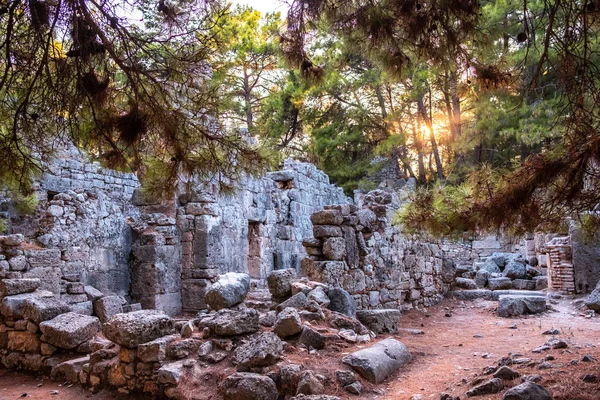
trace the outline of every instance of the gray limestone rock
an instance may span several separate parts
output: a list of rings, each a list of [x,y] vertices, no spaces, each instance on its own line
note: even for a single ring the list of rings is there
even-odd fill
[[[343,370],[339,370],[334,373],[339,384],[343,387],[351,384],[357,381],[355,374],[351,371]]]
[[[512,281],[510,278],[506,277],[501,277],[497,278],[489,278],[488,281],[488,286],[490,290],[505,290],[512,289]]]
[[[300,316],[298,312],[295,308],[289,307],[281,311],[278,316],[273,327],[273,330],[279,337],[284,338],[300,333],[302,330],[302,322]]]
[[[301,373],[299,377],[298,382],[296,394],[314,395],[323,394],[324,390],[325,390],[323,385],[314,372],[310,370],[308,370]]]
[[[490,272],[484,269],[481,269],[477,271],[477,272],[474,279],[476,283],[479,288],[483,288],[487,285],[488,281],[488,280],[491,276]]]
[[[476,282],[472,279],[471,279],[459,277],[455,279],[455,287],[459,288],[460,289],[464,289],[469,290],[478,289],[478,286]]]
[[[492,291],[485,289],[479,289],[475,290],[456,290],[451,293],[459,300],[473,300],[478,299],[491,300],[492,296]]]
[[[466,393],[467,397],[481,396],[483,395],[494,394],[500,392],[504,387],[503,381],[498,378],[494,378],[476,386],[471,389]]]
[[[156,362],[160,362],[166,359],[166,350],[169,343],[181,337],[177,334],[172,335],[164,336],[146,343],[140,344],[137,350],[137,356],[141,361],[149,363]]]
[[[546,389],[542,386],[536,383],[529,381],[527,381],[506,391],[501,400],[552,400],[552,397]]]
[[[378,334],[392,333],[396,333],[398,329],[398,325],[400,317],[400,311],[396,309],[379,309],[375,310],[360,310],[356,312],[356,316],[359,321],[369,329]]]
[[[25,300],[23,304],[22,312],[23,318],[27,319],[39,325],[43,321],[49,320],[61,314],[71,311],[71,309],[69,305],[56,298],[47,298],[43,297],[35,298],[36,297]]]
[[[88,355],[83,357],[72,359],[58,364],[52,368],[51,373],[51,377],[55,379],[60,379],[64,381],[68,381],[74,383],[79,382],[79,374],[85,364],[89,363],[90,357]]]
[[[118,344],[129,348],[133,348],[158,338],[172,333],[173,329],[173,322],[169,316],[163,312],[154,310],[143,310],[134,312],[115,315],[111,320],[104,324],[103,329],[103,333],[106,338]]]
[[[457,270],[456,264],[454,260],[448,258],[444,258],[442,261],[442,265],[441,276],[444,283],[452,283],[453,280],[456,273],[456,268]]]
[[[328,291],[328,296],[330,300],[330,303],[328,307],[330,310],[338,312],[351,317],[354,317],[356,313],[356,307],[354,299],[347,291],[341,288],[337,287],[331,287]]]
[[[103,293],[92,286],[87,285],[85,286],[84,287],[84,291],[88,298],[88,300],[93,301],[97,300],[104,296],[104,294]]]
[[[491,274],[492,273],[500,273],[501,271],[497,263],[492,259],[488,259],[481,263],[477,264],[478,269],[487,271]]]
[[[546,276],[539,276],[534,278],[535,286],[535,290],[542,290],[547,288],[548,286],[548,277]]]
[[[330,300],[323,287],[319,286],[317,286],[312,290],[308,293],[307,298],[310,301],[314,301],[320,305],[326,307],[330,304]]]
[[[585,300],[585,304],[588,308],[597,312],[600,312],[600,282],[599,282],[591,293]]]
[[[275,333],[262,333],[245,344],[236,348],[234,352],[234,361],[238,366],[238,370],[247,370],[248,368],[261,367],[265,367],[274,364],[278,361],[283,350],[283,343]]]
[[[283,302],[279,304],[275,309],[279,312],[284,309],[290,307],[298,309],[304,308],[308,303],[307,297],[303,292],[299,292]]]
[[[202,340],[197,338],[188,338],[178,341],[174,341],[168,344],[166,353],[169,358],[178,360],[187,357],[191,354],[198,351],[198,350],[202,344]]]
[[[535,296],[513,295],[503,295],[499,297],[498,314],[501,317],[517,316],[517,315],[541,313],[546,311],[546,299],[543,297]]]
[[[122,299],[118,296],[105,296],[93,302],[95,315],[99,318],[102,323],[106,323],[108,321],[116,315],[123,312],[122,305]]]
[[[205,295],[204,301],[212,310],[219,310],[225,308],[229,308],[240,303],[245,299],[250,287],[250,275],[243,273],[230,272],[219,276],[219,280],[211,286]]]
[[[4,279],[0,280],[0,296],[10,296],[20,294],[33,292],[40,287],[41,283],[40,279],[28,278],[30,279]]]
[[[297,279],[297,275],[295,269],[284,269],[282,270],[277,270],[273,271],[268,275],[267,279],[267,283],[269,290],[271,294],[274,299],[284,299],[292,295],[291,282]]]
[[[100,323],[98,318],[70,312],[60,315],[50,320],[40,323],[40,329],[43,334],[41,338],[43,341],[59,348],[68,349],[72,349],[93,338],[100,330]]]
[[[342,237],[343,235],[341,228],[339,226],[327,225],[314,225],[313,228],[313,234],[315,238],[320,239],[334,237]]]
[[[202,321],[204,325],[208,327],[213,334],[220,336],[230,336],[256,332],[259,330],[259,313],[254,309],[245,309],[237,311],[227,309],[223,309],[210,317]]]
[[[324,240],[323,249],[323,254],[326,259],[336,261],[343,260],[346,255],[346,242],[344,238],[338,237],[331,237]]]
[[[22,319],[22,314],[23,306],[26,300],[37,298],[51,298],[55,295],[51,292],[43,290],[36,290],[35,292],[11,296],[4,297],[0,305],[0,311],[4,317],[9,318],[16,319],[14,320]]]
[[[223,393],[223,400],[276,400],[278,395],[276,386],[273,380],[266,376],[254,373],[238,372],[227,377],[222,383],[220,388]]]
[[[90,301],[84,301],[86,302],[76,303],[71,305],[71,311],[80,314],[90,316],[94,315],[93,314],[93,303]]]
[[[304,326],[300,335],[298,342],[305,345],[309,350],[311,347],[318,350],[325,348],[325,342],[326,340],[324,336],[315,330],[307,326]]]
[[[517,261],[509,261],[504,268],[503,275],[511,279],[525,279],[527,275],[527,270],[525,264]]]
[[[518,290],[535,290],[535,285],[536,287],[535,281],[531,280],[523,279],[516,279],[512,281],[512,285],[513,289]]]
[[[505,380],[513,380],[519,377],[521,375],[516,371],[507,366],[502,366],[494,373],[493,377],[495,378],[499,378]]]
[[[370,382],[375,383],[379,383],[395,372],[402,366],[411,360],[411,356],[408,350],[404,344],[394,339],[385,339],[377,343],[372,346],[355,352],[343,358],[342,362],[352,367],[364,378]]]
[[[300,394],[296,396],[289,399],[292,400],[341,400],[341,398],[336,396],[326,395],[320,394],[322,395],[308,395]]]
[[[333,209],[324,210],[313,213],[310,217],[311,222],[315,225],[341,225],[343,222],[343,217],[340,211]]]

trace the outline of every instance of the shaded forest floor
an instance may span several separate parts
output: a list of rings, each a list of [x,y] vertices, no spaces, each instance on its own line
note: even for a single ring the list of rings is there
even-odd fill
[[[424,334],[415,335],[404,330],[393,336],[406,344],[413,356],[413,361],[398,373],[379,385],[371,385],[363,381],[364,391],[361,396],[352,396],[339,389],[335,394],[343,398],[408,400],[415,395],[420,395],[424,399],[439,399],[442,391],[466,400],[466,392],[478,378],[489,379],[492,375],[485,375],[483,371],[487,366],[497,366],[502,357],[531,358],[531,363],[510,366],[522,375],[538,374],[542,376],[540,383],[550,391],[556,400],[591,400],[600,398],[600,383],[584,383],[582,377],[587,374],[600,376],[600,317],[586,318],[572,305],[572,299],[561,299],[551,306],[555,309],[541,315],[510,318],[499,318],[496,313],[497,302],[483,301],[465,302],[447,299],[442,303],[423,312],[414,310],[401,317],[400,327],[423,330]],[[135,398],[116,393],[104,392],[93,394],[77,385],[69,387],[47,379],[21,373],[0,370],[0,400],[10,400],[23,398],[72,400],[88,398],[100,400]],[[305,353],[288,354],[285,361],[300,363],[317,370],[329,369],[331,373],[342,366],[340,359],[348,352],[357,349],[353,346],[347,349],[341,348],[326,350],[317,355],[309,355]],[[567,349],[554,349],[538,353],[531,352],[553,337],[558,337],[567,342]],[[501,399],[502,394],[475,397],[475,399]],[[543,335],[544,331],[558,329],[559,335]],[[520,383],[522,379],[518,378],[512,382],[507,382],[507,387]],[[595,360],[589,362],[581,361],[586,354]],[[540,369],[540,364],[545,361],[549,369]]]

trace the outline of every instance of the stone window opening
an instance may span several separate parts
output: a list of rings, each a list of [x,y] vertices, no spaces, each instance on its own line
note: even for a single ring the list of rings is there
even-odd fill
[[[248,220],[248,272],[251,278],[256,279],[264,278],[261,270],[262,258],[262,234],[263,224],[258,221],[254,221]]]
[[[58,195],[58,192],[48,190],[47,193],[47,201],[49,202],[53,200],[56,195]]]
[[[293,179],[289,179],[291,180],[277,181],[276,183],[278,188],[282,190],[286,190],[294,188],[294,184]]]

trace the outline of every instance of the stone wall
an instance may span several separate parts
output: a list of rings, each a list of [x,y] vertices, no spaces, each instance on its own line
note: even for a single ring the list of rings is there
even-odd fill
[[[341,287],[348,291],[354,298],[357,308],[362,309],[392,308],[401,309],[423,306],[430,306],[439,302],[448,290],[453,278],[453,270],[449,273],[444,273],[445,265],[443,252],[438,244],[407,237],[401,233],[400,229],[390,223],[400,204],[397,194],[393,191],[375,190],[366,195],[362,202],[363,208],[358,208],[352,205],[330,206],[312,215],[314,239],[304,241],[309,256],[302,261],[301,273],[310,279],[322,282],[335,287]]]
[[[235,185],[233,194],[223,194],[215,181],[196,185],[190,193],[178,197],[177,225],[181,233],[182,261],[181,291],[184,311],[196,311],[205,307],[203,295],[218,275],[228,272],[248,272],[255,285],[262,285],[269,272],[275,269],[291,268],[298,269],[301,260],[305,254],[302,244],[302,240],[313,237],[310,215],[327,204],[346,204],[351,202],[341,189],[329,183],[329,177],[311,164],[286,160],[283,170],[269,173],[263,178],[247,177]]]
[[[6,249],[0,253],[9,263],[14,259],[8,272],[13,277],[41,277],[44,288],[59,295],[61,278],[76,275],[81,282],[91,285],[106,293],[128,296],[130,283],[129,260],[131,249],[131,232],[125,217],[138,215],[138,210],[130,202],[131,194],[139,184],[135,175],[102,168],[98,163],[91,162],[74,148],[70,147],[60,152],[55,160],[48,164],[48,171],[36,185],[38,202],[37,210],[30,216],[18,216],[9,206],[9,199],[4,199],[11,234],[24,234],[27,243],[20,248]]]

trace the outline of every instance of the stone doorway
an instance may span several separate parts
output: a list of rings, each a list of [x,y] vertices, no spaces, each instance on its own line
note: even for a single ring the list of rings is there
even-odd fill
[[[263,224],[258,221],[252,221],[248,220],[248,273],[252,279],[263,279],[264,272],[262,266]]]

